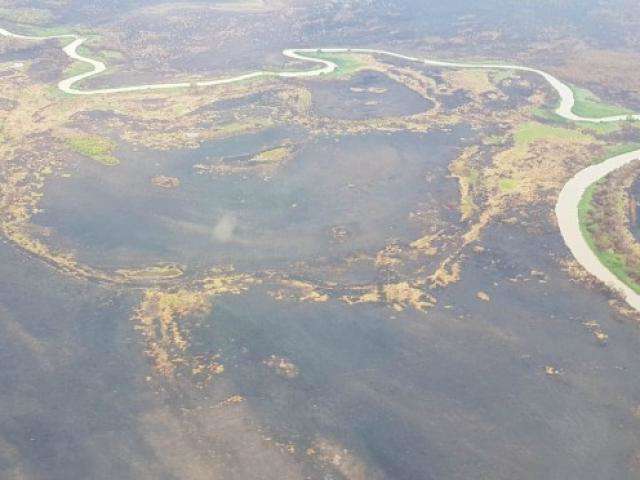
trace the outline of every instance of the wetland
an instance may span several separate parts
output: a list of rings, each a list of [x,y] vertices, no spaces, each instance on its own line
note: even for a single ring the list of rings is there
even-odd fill
[[[497,2],[456,1],[426,8],[420,1],[352,2],[331,6],[302,1],[194,2],[45,2],[0,2],[0,27],[25,35],[71,34],[88,39],[73,52],[106,64],[104,73],[57,87],[58,81],[83,72],[60,48],[70,41],[0,37],[0,270],[0,359],[0,477],[10,479],[301,479],[344,480],[636,478],[640,470],[639,316],[630,300],[606,284],[575,247],[581,240],[598,263],[625,284],[636,279],[637,229],[633,207],[637,192],[638,124],[627,117],[639,99],[633,79],[618,80],[636,62],[634,36],[640,22],[633,7],[617,5],[627,13],[596,29],[604,14],[599,2],[527,5],[506,1],[504,23],[496,23]],[[327,44],[351,47],[332,53],[282,49]],[[122,91],[122,87],[161,82],[185,87]],[[413,60],[457,59],[471,69]],[[510,66],[528,64],[552,75],[557,84],[539,72]],[[487,58],[500,60],[509,68],[493,68]],[[599,124],[591,117],[614,116]],[[79,95],[73,89],[103,91]]]

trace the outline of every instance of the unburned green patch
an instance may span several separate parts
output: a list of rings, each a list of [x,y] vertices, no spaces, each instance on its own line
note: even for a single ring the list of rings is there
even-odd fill
[[[318,51],[319,52],[306,53],[307,56],[330,61],[336,64],[338,67],[333,73],[324,76],[333,78],[338,77],[349,77],[366,67],[366,63],[359,58],[357,54],[345,53],[329,53]]]
[[[520,150],[526,150],[530,144],[538,140],[545,139],[558,139],[579,142],[589,142],[594,140],[592,136],[586,134],[580,131],[553,125],[546,124],[538,122],[528,122],[520,125],[514,134],[515,149]]]
[[[68,67],[64,70],[63,75],[65,79],[71,77],[88,72],[92,70],[92,66],[85,62],[75,61]]]
[[[624,144],[614,145],[607,148],[604,156],[598,159],[593,163],[599,163],[609,158],[613,157],[634,151],[640,149],[640,143],[628,143]]]
[[[572,86],[572,90],[574,94],[575,104],[572,111],[577,115],[585,117],[591,117],[595,118],[619,115],[632,114],[630,110],[620,107],[604,103],[597,95],[586,89]]]
[[[502,192],[508,192],[512,191],[516,189],[518,185],[518,181],[516,179],[510,178],[504,178],[506,179],[501,179],[499,182],[499,187]]]
[[[592,132],[596,134],[605,135],[619,131],[628,121],[618,121],[616,122],[602,122],[598,123],[594,122],[576,122],[576,124],[580,129],[585,130]]]
[[[121,51],[112,49],[104,48],[99,44],[101,38],[96,36],[89,39],[81,46],[77,50],[80,55],[94,59],[106,63],[123,60],[124,55]]]
[[[532,112],[535,119],[546,123],[550,123],[556,125],[564,125],[568,127],[572,126],[590,133],[604,135],[619,131],[626,125],[627,125],[634,120],[622,120],[614,122],[587,122],[581,121],[575,122],[571,122],[555,113],[554,109],[541,107],[537,107]]]
[[[616,277],[636,292],[640,294],[640,285],[633,280],[628,274],[626,263],[621,255],[611,250],[606,251],[599,249],[595,239],[595,235],[602,235],[606,233],[599,231],[598,225],[593,222],[590,215],[593,209],[593,199],[596,189],[602,185],[603,179],[587,188],[578,205],[578,218],[581,233],[590,248],[598,258],[602,264],[606,266]]]
[[[80,154],[93,159],[107,166],[114,166],[119,164],[120,162],[113,154],[116,147],[116,143],[109,139],[97,136],[78,136],[67,139],[68,146],[74,151]]]

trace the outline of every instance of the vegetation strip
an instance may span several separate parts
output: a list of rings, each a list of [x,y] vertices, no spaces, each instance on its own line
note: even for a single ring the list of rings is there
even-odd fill
[[[552,75],[536,68],[496,63],[467,63],[422,59],[383,50],[355,48],[287,49],[282,52],[286,58],[322,65],[312,70],[274,72],[270,71],[258,71],[233,77],[204,81],[167,84],[150,84],[88,90],[75,89],[74,84],[106,71],[106,65],[102,62],[82,55],[77,51],[88,38],[72,34],[48,36],[44,37],[19,35],[0,28],[0,35],[30,40],[65,39],[71,41],[62,49],[70,59],[88,64],[92,69],[59,81],[58,88],[67,94],[82,95],[109,94],[140,91],[222,85],[265,76],[284,78],[307,78],[330,74],[346,64],[338,60],[340,65],[331,60],[333,54],[367,54],[382,55],[431,66],[447,68],[475,68],[529,72],[543,77],[558,94],[561,101],[555,111],[556,115],[566,120],[595,125],[632,120],[640,120],[640,114],[623,113],[601,108],[588,91],[572,88]],[[582,233],[579,216],[579,207],[583,196],[589,187],[613,171],[639,158],[640,149],[614,156],[598,164],[583,169],[567,182],[560,193],[555,210],[560,230],[565,242],[578,262],[589,272],[605,284],[620,292],[629,304],[640,311],[640,295],[603,264]]]

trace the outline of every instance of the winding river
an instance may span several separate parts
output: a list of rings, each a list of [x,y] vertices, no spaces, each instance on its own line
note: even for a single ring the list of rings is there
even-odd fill
[[[595,118],[576,115],[573,111],[575,97],[570,87],[549,73],[534,68],[507,64],[451,62],[417,58],[383,50],[357,48],[285,49],[282,55],[291,59],[317,64],[318,68],[307,70],[277,72],[264,70],[231,77],[192,82],[147,84],[109,88],[79,90],[73,87],[79,82],[104,72],[106,68],[105,63],[79,54],[77,49],[86,41],[85,37],[75,35],[29,36],[16,34],[0,28],[0,35],[27,40],[69,39],[69,43],[62,48],[66,55],[73,60],[83,62],[91,66],[91,70],[62,80],[58,84],[58,88],[65,93],[75,95],[93,95],[155,90],[222,85],[259,77],[300,78],[313,77],[333,73],[339,66],[332,61],[313,57],[319,53],[362,53],[386,56],[443,68],[474,68],[511,70],[534,73],[544,78],[559,95],[560,103],[555,112],[565,119],[578,122],[605,123],[629,120],[640,120],[640,114],[611,116]],[[582,234],[579,223],[578,206],[587,188],[613,171],[640,158],[640,149],[631,152],[615,156],[581,170],[565,184],[560,193],[555,208],[559,229],[566,244],[577,261],[591,274],[608,286],[620,292],[630,306],[640,312],[640,295],[619,279],[602,263],[591,249]]]

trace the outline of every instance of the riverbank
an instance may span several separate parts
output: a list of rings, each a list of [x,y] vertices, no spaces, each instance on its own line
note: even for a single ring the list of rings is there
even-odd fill
[[[79,54],[78,49],[87,39],[76,35],[58,35],[45,37],[23,36],[0,28],[0,34],[4,36],[30,40],[67,39],[71,41],[62,50],[72,60],[88,64],[92,69],[65,79],[58,83],[58,88],[65,93],[75,95],[93,95],[180,88],[213,86],[233,83],[264,76],[272,76],[280,78],[311,78],[333,73],[340,66],[325,55],[330,54],[360,54],[381,55],[430,66],[446,68],[476,68],[527,72],[541,76],[558,94],[560,102],[554,113],[566,120],[594,124],[601,124],[640,119],[640,114],[623,114],[601,117],[588,117],[575,114],[576,98],[571,87],[547,72],[535,68],[499,63],[467,63],[422,59],[384,50],[339,48],[284,49],[283,55],[289,59],[321,65],[317,69],[275,72],[269,71],[258,71],[233,77],[194,82],[148,84],[88,90],[75,89],[75,84],[106,71],[106,65],[102,62]],[[591,166],[579,172],[565,184],[558,198],[555,210],[561,234],[568,248],[583,267],[602,282],[621,293],[630,305],[640,311],[640,296],[622,280],[604,265],[582,234],[579,215],[579,205],[588,188],[610,173],[640,158],[640,149],[611,157],[599,164]]]

